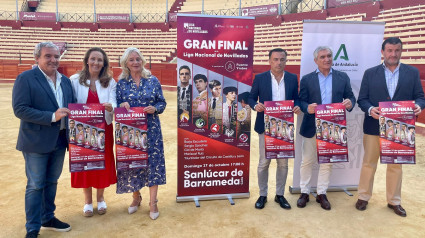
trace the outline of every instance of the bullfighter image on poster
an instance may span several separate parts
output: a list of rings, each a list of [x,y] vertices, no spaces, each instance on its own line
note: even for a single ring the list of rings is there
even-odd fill
[[[244,194],[245,197],[249,196],[250,126],[251,110],[243,98],[251,89],[253,72],[254,22],[252,17],[224,17],[200,15],[190,15],[179,14],[177,24],[177,58],[178,140],[178,169],[177,200],[185,199],[191,196],[204,196],[216,195]]]
[[[70,172],[76,172],[92,170],[100,170],[105,169],[105,159],[104,155],[105,143],[105,127],[106,125],[104,113],[105,109],[103,105],[99,104],[69,104],[69,109],[71,113],[68,120],[69,130],[69,164]]]
[[[379,102],[380,114],[379,122],[380,136],[380,161],[384,164],[416,164],[415,153],[415,124],[416,118],[414,113],[415,103],[414,101],[388,101],[388,102]]]
[[[267,159],[283,159],[294,158],[295,154],[294,147],[294,136],[295,134],[294,117],[293,109],[294,105],[294,100],[289,100],[287,101],[265,101],[264,104],[266,108],[264,114],[265,128],[269,129],[265,132],[265,150]]]
[[[144,107],[133,107],[128,110],[124,107],[114,108],[115,118],[115,142],[117,166],[117,170],[130,169],[138,169],[147,167],[148,157],[147,146],[147,114],[143,111]]]
[[[346,121],[346,113],[345,106],[341,103],[334,103],[332,104],[326,104],[318,105],[315,112],[316,132],[316,139],[317,149],[318,163],[329,163],[348,162],[347,128]]]

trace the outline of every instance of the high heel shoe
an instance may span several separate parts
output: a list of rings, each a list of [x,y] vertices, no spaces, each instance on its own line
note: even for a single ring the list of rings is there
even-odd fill
[[[149,215],[152,220],[156,220],[159,216],[159,211],[155,212],[150,212],[150,215]],[[151,201],[149,204],[149,205],[152,210],[152,207],[156,206],[158,202],[158,200],[154,200],[156,201],[152,203]]]
[[[142,198],[140,194],[137,199],[138,199],[137,205],[135,206],[130,206],[128,209],[128,213],[131,214],[135,213],[138,209],[138,208],[141,204]],[[133,196],[133,201],[134,203],[135,199]]]

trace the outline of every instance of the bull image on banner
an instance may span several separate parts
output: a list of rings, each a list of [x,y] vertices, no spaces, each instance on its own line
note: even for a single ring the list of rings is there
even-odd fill
[[[69,109],[71,113],[68,120],[69,130],[69,164],[70,172],[77,172],[93,170],[100,170],[105,169],[105,127],[106,125],[104,112],[105,110],[103,105],[99,104],[69,104]]]
[[[133,107],[129,110],[123,107],[114,109],[116,125],[115,126],[115,142],[116,150],[117,170],[132,169],[138,169],[147,167],[148,155],[147,149],[148,145],[147,134],[147,114],[143,111],[144,107]]]
[[[178,58],[177,62],[178,144],[178,176],[177,201],[185,201],[249,197],[249,169],[251,113],[247,100],[252,84],[253,51],[254,43],[254,23],[253,18],[243,17],[223,17],[199,15],[190,15],[178,14],[177,52]]]
[[[388,102],[379,102],[380,116],[379,120],[380,138],[380,159],[382,164],[415,164],[415,116],[414,111],[415,105],[415,101],[388,101]]]
[[[294,100],[288,100],[286,101],[265,101],[264,104],[266,109],[264,114],[265,132],[265,151],[267,159],[283,159],[294,158],[295,154],[294,147],[294,137],[295,133],[294,122],[294,112],[293,114]]]
[[[347,128],[345,106],[341,103],[334,103],[332,104],[326,104],[318,105],[315,110],[316,132],[316,137],[317,153],[318,163],[327,163],[348,162]]]

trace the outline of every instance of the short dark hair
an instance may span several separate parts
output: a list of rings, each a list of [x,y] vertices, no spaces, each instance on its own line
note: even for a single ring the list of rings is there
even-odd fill
[[[233,92],[237,93],[237,88],[232,86],[228,86],[230,87],[225,87],[223,90],[224,95],[226,95],[231,92]]]
[[[209,83],[209,88],[212,89],[217,86],[221,86],[221,85],[220,81],[216,80],[211,80]]]
[[[388,44],[397,45],[395,44],[400,44],[402,48],[402,42],[399,38],[395,37],[390,37],[385,40],[384,41],[382,44],[382,48],[383,52],[385,49],[385,45]]]
[[[238,102],[242,102],[242,99],[246,105],[247,103],[248,105],[248,100],[250,93],[248,92],[244,92],[238,95]]]
[[[182,69],[186,69],[190,72],[189,73],[191,72],[190,68],[186,65],[184,65],[180,67],[179,70],[179,74]]]
[[[276,48],[269,51],[269,59],[270,59],[273,52],[284,52],[286,57],[287,55],[287,54],[286,50],[285,50],[281,48]]]
[[[194,77],[194,81],[201,79],[206,83],[207,83],[207,77],[205,75],[201,74],[196,74]]]

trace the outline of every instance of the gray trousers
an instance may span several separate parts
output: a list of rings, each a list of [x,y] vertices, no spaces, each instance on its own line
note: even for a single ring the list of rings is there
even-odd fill
[[[272,159],[266,159],[265,154],[265,138],[264,133],[259,135],[259,162],[257,171],[258,175],[258,183],[260,191],[260,196],[267,196],[268,192],[268,184],[269,166]],[[288,159],[274,159],[277,163],[276,176],[276,195],[284,195],[285,186],[288,172]]]

